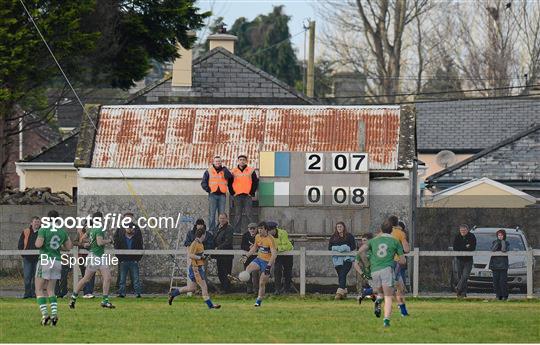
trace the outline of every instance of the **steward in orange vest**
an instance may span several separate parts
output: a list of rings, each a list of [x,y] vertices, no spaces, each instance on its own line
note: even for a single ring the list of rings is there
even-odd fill
[[[230,171],[225,167],[220,164],[217,166],[212,164],[205,172],[202,179],[201,186],[207,193],[211,194],[215,194],[219,195],[227,193],[229,182],[232,178]]]
[[[254,169],[246,165],[242,166],[239,165],[232,170],[233,180],[232,187],[230,191],[233,196],[242,195],[242,194],[254,196],[258,186],[258,178]]]

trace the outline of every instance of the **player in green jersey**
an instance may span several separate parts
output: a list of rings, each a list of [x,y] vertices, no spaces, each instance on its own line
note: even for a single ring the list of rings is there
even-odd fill
[[[391,236],[392,226],[388,220],[382,224],[381,229],[382,233],[361,246],[359,253],[364,264],[370,268],[373,287],[377,293],[377,298],[375,302],[375,315],[380,318],[381,312],[381,304],[383,300],[381,293],[384,295],[384,327],[390,327],[390,317],[392,310],[392,298],[394,294],[394,289],[395,281],[393,272],[394,256],[399,254],[399,263],[404,264],[403,248],[399,241]]]
[[[98,270],[100,271],[102,277],[103,295],[101,306],[105,308],[116,308],[109,300],[109,291],[111,280],[111,276],[107,255],[104,254],[105,250],[105,245],[111,243],[112,239],[104,239],[104,230],[98,227],[94,227],[89,230],[88,234],[90,242],[89,254],[86,259],[87,265],[84,277],[79,281],[72,294],[69,308],[74,309],[79,292]],[[98,211],[93,214],[92,217],[94,219],[103,217],[102,213]]]
[[[58,315],[57,298],[54,292],[56,281],[61,278],[61,255],[60,250],[70,250],[72,247],[72,243],[68,236],[67,232],[62,228],[58,229],[52,228],[39,228],[38,235],[34,246],[40,250],[40,259],[37,264],[35,283],[35,290],[39,307],[42,315],[41,324],[45,326],[49,324],[56,325],[58,321]],[[47,215],[50,219],[60,217],[57,211],[51,210]],[[50,317],[48,313],[47,298],[49,302],[51,311]]]

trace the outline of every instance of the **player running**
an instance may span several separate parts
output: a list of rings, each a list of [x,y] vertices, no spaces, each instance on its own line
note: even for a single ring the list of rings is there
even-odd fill
[[[364,299],[367,298],[371,299],[374,302],[376,299],[376,293],[375,295],[371,286],[372,282],[371,271],[370,273],[369,267],[363,267],[362,261],[359,254],[357,254],[355,260],[353,264],[354,269],[360,274],[364,281],[361,292],[357,300],[360,305]],[[373,238],[373,235],[370,233],[366,233],[361,236],[360,240],[362,244],[366,244],[369,240]]]
[[[50,323],[55,326],[58,322],[58,311],[57,298],[54,292],[56,281],[61,278],[61,271],[62,267],[60,250],[71,250],[72,244],[65,229],[45,228],[39,228],[35,246],[40,250],[40,259],[37,263],[35,279],[35,290],[39,307],[42,315],[41,324],[44,326]],[[47,213],[52,223],[54,218],[60,217],[57,211],[52,210]],[[50,304],[51,314],[49,317],[48,312],[47,298]]]
[[[258,296],[254,305],[256,307],[260,307],[265,294],[265,288],[270,276],[271,268],[274,263],[277,256],[277,251],[273,236],[269,236],[269,228],[266,222],[262,222],[258,224],[258,233],[255,237],[255,242],[247,254],[242,255],[242,262],[252,255],[258,253],[256,258],[247,266],[245,271],[251,274],[254,271],[261,271],[261,276],[259,282],[259,287]]]
[[[405,284],[406,260],[404,266],[398,263],[399,258],[396,255],[394,258],[394,272],[396,283],[396,300],[402,316],[409,316],[405,303],[405,299],[404,297],[406,289]],[[391,235],[400,242],[403,248],[404,253],[410,253],[410,246],[406,238],[405,229],[405,225],[401,220],[400,222],[396,216],[392,216],[388,219],[392,226],[392,231]],[[407,258],[403,257],[404,261]]]
[[[381,304],[383,299],[381,292],[384,296],[384,327],[390,327],[390,318],[392,310],[392,299],[394,292],[394,276],[393,271],[394,255],[400,255],[399,263],[404,265],[403,249],[401,245],[391,234],[392,230],[392,226],[388,220],[381,225],[382,234],[368,241],[368,243],[362,245],[359,251],[361,258],[365,266],[370,266],[373,287],[377,293],[374,309],[375,316],[380,318],[381,312]]]
[[[103,294],[101,305],[104,308],[114,309],[115,307],[109,300],[109,291],[111,280],[111,273],[108,264],[108,258],[104,251],[105,245],[112,243],[112,239],[104,239],[104,229],[93,226],[89,231],[89,239],[90,243],[89,254],[86,259],[87,265],[85,275],[77,284],[73,291],[69,305],[74,310],[79,291],[84,287],[86,283],[90,281],[94,274],[99,270],[102,278]],[[92,220],[94,223],[96,219],[100,219],[103,217],[102,213],[98,211],[92,215]]]
[[[198,284],[201,288],[202,292],[202,296],[209,309],[218,309],[222,306],[218,304],[213,304],[209,296],[204,267],[205,267],[206,256],[204,253],[204,247],[203,243],[206,236],[206,231],[204,227],[196,229],[195,238],[189,247],[188,255],[191,261],[188,271],[188,275],[189,279],[186,286],[179,289],[174,287],[169,293],[169,297],[168,302],[171,306],[174,298],[182,293],[195,292]]]

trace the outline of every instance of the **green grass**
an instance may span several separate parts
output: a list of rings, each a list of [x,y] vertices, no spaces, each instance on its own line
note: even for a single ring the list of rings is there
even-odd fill
[[[59,311],[60,321],[57,327],[43,327],[39,325],[40,315],[36,301],[10,298],[0,298],[0,341],[13,343],[22,342],[53,342],[104,343],[213,342],[271,343],[276,342],[322,342],[335,343],[370,342],[389,343],[396,342],[509,343],[540,342],[540,300],[500,302],[496,301],[441,299],[427,299],[409,300],[408,307],[411,317],[401,318],[394,307],[391,327],[387,329],[382,328],[382,319],[375,318],[372,312],[373,304],[370,300],[359,306],[354,299],[335,301],[328,297],[308,297],[268,298],[258,310],[252,306],[254,299],[235,296],[215,296],[214,301],[222,304],[222,310],[208,310],[199,295],[190,298],[182,296],[171,306],[167,305],[166,298],[111,299],[118,309],[108,310],[100,308],[98,299],[90,300],[79,299],[76,310],[70,310],[67,305],[68,299],[59,299]]]

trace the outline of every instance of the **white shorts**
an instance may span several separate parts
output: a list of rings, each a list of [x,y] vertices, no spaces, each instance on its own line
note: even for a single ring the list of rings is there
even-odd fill
[[[95,255],[91,253],[90,252],[86,258],[86,270],[91,271],[89,272],[94,272],[99,270],[101,272],[104,270],[109,270],[109,267],[108,262],[109,258],[108,254],[104,254],[100,257]]]
[[[392,267],[388,267],[371,273],[372,279],[372,287],[375,288],[379,288],[383,286],[389,287],[393,287],[395,283],[394,274]]]
[[[45,260],[47,261],[45,265],[42,265],[40,259],[37,263],[35,278],[41,278],[47,280],[59,280],[61,277],[61,273],[62,267],[60,258],[53,261],[51,260]]]

